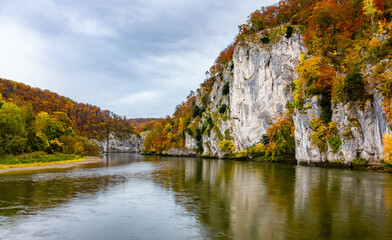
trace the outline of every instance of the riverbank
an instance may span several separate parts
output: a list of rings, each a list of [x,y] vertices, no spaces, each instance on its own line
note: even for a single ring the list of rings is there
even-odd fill
[[[52,162],[40,163],[20,164],[4,165],[0,165],[0,174],[5,173],[19,171],[31,171],[35,170],[52,169],[63,169],[76,167],[80,165],[99,163],[103,162],[105,160],[98,157],[85,157],[77,159],[62,161]]]
[[[332,168],[358,170],[366,171],[387,172],[392,173],[392,166],[385,163],[375,164],[370,164],[364,159],[356,159],[350,164],[339,162],[331,162],[327,161],[323,162],[299,162],[291,160],[285,161],[275,161],[268,158],[256,157],[243,157],[239,158],[233,157],[225,157],[221,158],[205,156],[201,156],[196,154],[169,154],[166,152],[161,154],[155,153],[147,153],[143,152],[142,155],[152,156],[173,157],[187,157],[198,158],[213,159],[217,159],[237,161],[267,162],[272,162],[293,165],[309,166],[311,167]]]

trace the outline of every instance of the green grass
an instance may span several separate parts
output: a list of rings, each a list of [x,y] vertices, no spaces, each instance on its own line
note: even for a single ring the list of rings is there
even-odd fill
[[[23,154],[15,156],[11,155],[4,156],[0,156],[0,166],[3,165],[27,164],[36,163],[45,163],[56,162],[72,160],[80,159],[83,157],[82,156],[74,154],[58,154],[60,153],[52,154],[48,154],[44,152],[35,152],[31,153]]]

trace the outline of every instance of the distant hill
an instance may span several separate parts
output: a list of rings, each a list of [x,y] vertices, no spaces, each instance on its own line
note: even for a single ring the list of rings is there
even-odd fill
[[[160,121],[163,119],[161,118],[131,118],[127,120],[129,120],[129,122],[130,122],[136,127],[138,127],[150,122],[155,121]]]
[[[37,114],[42,111],[52,114],[54,112],[65,112],[69,117],[75,130],[78,134],[89,138],[102,139],[106,137],[108,131],[112,132],[119,137],[123,138],[130,133],[138,133],[134,126],[139,126],[147,122],[150,122],[158,119],[152,118],[145,118],[128,119],[124,116],[120,116],[108,110],[102,110],[100,107],[89,104],[79,103],[71,99],[50,91],[32,87],[25,84],[10,80],[2,79],[0,77],[0,92],[2,95],[4,100],[13,102],[20,106],[27,105],[27,104],[31,105],[35,114]]]

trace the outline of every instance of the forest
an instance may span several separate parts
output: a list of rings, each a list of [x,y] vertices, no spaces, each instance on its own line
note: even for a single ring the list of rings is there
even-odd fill
[[[22,155],[23,160],[16,160],[22,162],[30,161],[32,156],[35,159],[49,158],[46,155],[58,154],[57,160],[64,160],[64,156],[70,159],[75,158],[75,155],[96,155],[100,152],[97,145],[89,142],[90,139],[103,140],[107,139],[110,133],[120,139],[125,139],[131,134],[140,134],[131,122],[135,121],[139,126],[154,119],[140,120],[142,119],[130,120],[125,117],[121,117],[108,110],[102,110],[96,106],[76,102],[70,99],[49,91],[31,87],[27,85],[13,81],[4,79],[0,79],[0,156],[2,164],[7,163],[15,162],[14,156]]]
[[[335,150],[341,143],[339,138],[335,136],[336,126],[331,120],[332,113],[331,104],[348,103],[364,106],[367,100],[372,99],[374,90],[378,91],[384,96],[382,105],[387,121],[392,124],[392,75],[391,71],[392,43],[392,0],[314,0],[282,0],[277,4],[259,9],[251,13],[246,23],[240,26],[238,34],[230,45],[220,53],[205,80],[200,86],[203,93],[201,104],[196,103],[194,95],[190,94],[185,102],[178,105],[173,116],[156,123],[144,142],[144,152],[159,153],[174,147],[183,147],[186,134],[193,136],[198,142],[197,152],[202,155],[203,149],[200,141],[202,134],[207,134],[214,126],[212,119],[207,117],[201,128],[192,123],[198,122],[209,103],[209,95],[217,78],[223,75],[225,69],[234,67],[232,59],[237,45],[251,41],[262,46],[279,41],[280,35],[276,33],[284,31],[283,37],[290,38],[294,31],[300,34],[308,52],[303,54],[297,67],[298,77],[292,85],[294,92],[294,101],[286,106],[287,112],[282,116],[272,119],[270,128],[257,145],[248,148],[240,152],[236,152],[230,138],[226,138],[219,143],[221,151],[226,152],[228,157],[240,158],[254,156],[275,161],[295,158],[295,152],[293,114],[305,108],[303,99],[314,96],[321,96],[322,113],[319,119],[315,117],[310,124],[312,131],[311,143],[324,151],[328,143]],[[384,135],[385,162],[392,165],[392,136]],[[228,94],[230,86],[226,85],[223,94]],[[227,106],[219,111],[225,112]]]

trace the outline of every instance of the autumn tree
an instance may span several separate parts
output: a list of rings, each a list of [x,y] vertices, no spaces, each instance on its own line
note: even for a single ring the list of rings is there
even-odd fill
[[[268,129],[266,133],[270,142],[265,146],[267,147],[266,154],[269,157],[273,160],[278,161],[291,161],[295,159],[295,151],[294,128],[294,124],[292,120],[282,116],[272,119],[272,126]]]

